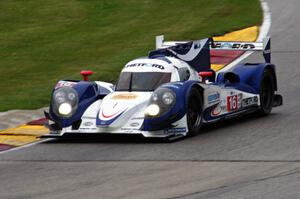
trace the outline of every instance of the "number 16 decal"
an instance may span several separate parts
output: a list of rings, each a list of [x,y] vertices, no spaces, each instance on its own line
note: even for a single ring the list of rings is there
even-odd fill
[[[235,111],[238,109],[238,96],[236,95],[232,95],[234,96],[228,96],[227,99],[227,110],[228,112]]]

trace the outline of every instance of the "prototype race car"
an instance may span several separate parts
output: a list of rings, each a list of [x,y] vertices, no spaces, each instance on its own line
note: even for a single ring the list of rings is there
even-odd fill
[[[122,70],[116,85],[99,81],[88,81],[88,76],[93,73],[89,71],[81,71],[85,81],[73,80],[63,80],[58,82],[53,90],[49,111],[44,113],[49,122],[50,133],[43,137],[58,137],[68,134],[97,134],[101,133],[122,134],[140,134],[146,137],[155,137],[173,139],[189,135],[194,135],[200,132],[202,124],[209,123],[254,112],[258,115],[268,115],[274,107],[282,105],[282,96],[277,93],[277,84],[275,66],[271,64],[270,39],[263,43],[245,42],[215,42],[211,38],[188,42],[165,42],[163,36],[157,36],[156,41],[156,50],[150,52],[148,56],[133,60],[126,64]],[[217,74],[210,67],[210,53],[213,50],[263,51],[266,63],[251,63],[237,64],[229,69]]]

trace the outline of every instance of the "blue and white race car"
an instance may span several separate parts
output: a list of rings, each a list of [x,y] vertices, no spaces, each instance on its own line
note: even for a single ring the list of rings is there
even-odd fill
[[[275,66],[271,64],[270,39],[264,43],[244,42],[215,42],[211,38],[188,42],[165,42],[162,36],[157,36],[156,41],[156,50],[150,52],[148,56],[133,60],[126,64],[122,70],[116,85],[99,81],[88,81],[88,76],[93,72],[89,71],[81,71],[85,81],[71,80],[63,80],[58,82],[53,90],[49,111],[44,114],[48,118],[50,133],[45,137],[58,137],[70,134],[99,134],[103,133],[118,134],[140,134],[146,137],[153,137],[173,139],[189,135],[194,135],[200,132],[202,124],[209,123],[250,113],[255,113],[259,115],[268,115],[274,107],[282,105],[282,96],[276,93],[277,85]],[[249,63],[237,64],[230,68],[217,73],[210,68],[210,50],[263,51],[266,63]]]

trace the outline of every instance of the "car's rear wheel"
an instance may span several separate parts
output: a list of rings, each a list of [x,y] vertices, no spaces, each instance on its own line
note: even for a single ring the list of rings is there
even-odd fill
[[[269,114],[270,114],[271,111],[274,103],[274,96],[275,88],[273,76],[270,70],[265,70],[263,76],[260,88],[260,92],[259,92],[261,108],[259,109],[257,113],[261,116],[265,116]]]
[[[188,99],[187,108],[187,118],[188,130],[188,134],[189,136],[193,136],[199,133],[202,123],[202,113],[203,101],[202,97],[200,93],[196,88],[192,88]]]

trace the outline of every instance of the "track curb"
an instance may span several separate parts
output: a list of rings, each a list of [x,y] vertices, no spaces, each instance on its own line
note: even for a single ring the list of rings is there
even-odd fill
[[[263,22],[260,28],[259,35],[256,41],[257,42],[262,42],[264,38],[266,38],[267,37],[271,27],[271,12],[268,3],[265,1],[267,0],[260,0],[261,5],[263,12]],[[250,56],[254,52],[246,52],[238,58],[229,64],[227,65],[222,69],[217,72],[224,72],[231,69],[233,67],[240,62]]]

